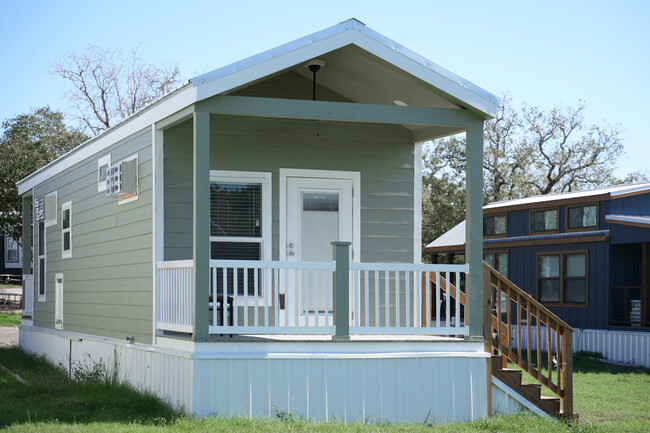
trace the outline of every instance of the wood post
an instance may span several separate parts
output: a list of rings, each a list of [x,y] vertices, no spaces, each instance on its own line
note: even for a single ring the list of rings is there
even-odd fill
[[[573,415],[573,385],[572,381],[573,363],[572,340],[572,331],[565,329],[563,339],[563,351],[564,367],[563,382],[564,394],[562,398],[563,402],[563,414],[565,418],[570,419]]]
[[[210,234],[209,230],[210,222],[210,112],[195,112],[193,120],[193,251],[193,280],[192,301],[194,317],[193,324],[193,340],[206,340],[209,335],[209,291],[210,277],[209,273],[210,247]]]
[[[334,340],[350,340],[349,326],[350,316],[349,293],[349,283],[350,279],[349,274],[349,251],[351,242],[333,241],[335,266],[333,300],[334,306],[333,319],[335,330]]]

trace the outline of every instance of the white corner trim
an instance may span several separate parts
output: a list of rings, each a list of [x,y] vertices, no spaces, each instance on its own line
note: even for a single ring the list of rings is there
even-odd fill
[[[522,405],[537,415],[542,417],[551,418],[548,414],[530,402],[500,380],[492,375],[491,380],[493,385],[497,387],[503,391]]]
[[[422,263],[422,143],[415,143],[414,146],[414,223],[414,263]]]
[[[360,172],[354,171],[345,171],[302,169],[279,168],[279,219],[280,223],[279,232],[279,260],[283,260],[287,253],[287,231],[286,222],[287,214],[286,210],[287,202],[287,177],[293,177],[335,179],[351,180],[353,187],[353,236],[352,240],[353,262],[360,262],[361,251],[360,234],[360,199],[361,195],[360,176]]]
[[[157,263],[164,260],[164,152],[164,134],[162,130],[156,128],[155,124],[151,124],[152,142],[152,176],[153,180],[152,189],[153,204],[152,209],[152,231],[153,235],[152,256],[153,275],[152,282],[152,315],[153,319],[152,328],[152,341],[155,346],[157,343],[157,332],[158,312],[160,308],[159,304]]]

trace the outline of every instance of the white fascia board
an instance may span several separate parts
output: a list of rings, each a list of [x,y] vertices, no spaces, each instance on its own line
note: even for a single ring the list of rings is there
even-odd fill
[[[308,44],[266,59],[267,53],[260,55],[259,61],[249,66],[244,66],[244,70],[239,68],[230,72],[221,69],[214,72],[222,71],[223,75],[214,76],[211,82],[202,76],[192,80],[198,88],[197,101],[199,101],[226,92],[288,68],[343,47],[352,43],[352,33],[347,32],[337,34],[320,41]]]
[[[71,167],[110,146],[138,132],[151,127],[151,125],[193,104],[196,100],[196,88],[191,85],[187,85],[164,98],[154,103],[133,116],[96,137],[89,140],[18,182],[18,194],[22,195],[29,191],[35,186],[66,169]]]

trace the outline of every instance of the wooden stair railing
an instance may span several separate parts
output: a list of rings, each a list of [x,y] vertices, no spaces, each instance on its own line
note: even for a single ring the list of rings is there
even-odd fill
[[[573,419],[573,384],[572,377],[573,367],[572,334],[575,330],[540,303],[483,261],[483,281],[484,317],[488,326],[484,326],[484,336],[486,340],[486,346],[492,348],[493,360],[501,359],[501,365],[497,370],[503,373],[501,377],[513,375],[507,368],[507,361],[510,360],[561,399],[562,403],[562,411],[556,411],[546,397],[531,398],[531,384],[520,384],[524,396],[547,412]],[[456,287],[441,277],[439,290],[446,292],[449,286],[451,298],[455,298]],[[513,348],[512,328],[516,328],[516,339],[517,349]],[[526,343],[525,353],[519,350],[524,333]],[[535,343],[536,359],[532,359],[531,341]],[[460,291],[460,304],[465,307],[465,294]],[[542,360],[542,349],[545,345],[547,352],[546,359]],[[435,282],[435,271],[430,274],[430,282]],[[435,291],[431,290],[432,302],[435,297]],[[523,335],[522,331],[522,323],[526,323]],[[423,312],[422,317],[430,317]],[[542,335],[542,327],[547,331]],[[534,333],[530,328],[535,327]]]

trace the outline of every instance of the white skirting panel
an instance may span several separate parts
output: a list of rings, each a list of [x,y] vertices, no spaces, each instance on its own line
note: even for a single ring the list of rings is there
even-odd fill
[[[611,361],[644,366],[646,368],[650,368],[650,332],[639,332],[612,330],[577,329],[573,336],[573,352],[584,351],[601,353],[607,359]],[[546,328],[541,326],[540,331],[543,351],[547,351],[546,338]],[[517,347],[517,335],[516,326],[513,326],[511,334],[513,347]],[[522,348],[526,348],[526,327],[521,325],[522,339]],[[552,334],[551,349],[555,351],[555,343],[554,334]],[[532,338],[532,349],[536,349],[536,340]],[[531,338],[536,333],[534,325],[531,329]]]
[[[52,362],[67,367],[71,338],[73,362],[83,362],[90,357],[95,363],[101,359],[109,368],[117,355],[120,379],[128,382],[138,389],[150,391],[176,407],[200,416],[213,415],[275,418],[281,412],[309,420],[332,420],[378,422],[459,422],[485,417],[487,413],[487,385],[486,366],[487,354],[483,352],[481,343],[459,341],[451,344],[447,342],[411,344],[372,343],[367,346],[359,342],[344,343],[320,342],[277,343],[278,350],[271,352],[269,342],[260,345],[237,342],[193,343],[181,342],[176,348],[130,344],[121,341],[26,326],[20,326],[20,345],[25,351],[44,355]]]
[[[492,379],[492,402],[491,407],[493,415],[508,413],[515,413],[529,410],[538,415],[538,416],[549,417],[546,413],[534,405],[518,394],[504,383],[493,376]]]
[[[191,406],[192,389],[185,384],[192,383],[192,360],[187,356],[180,356],[176,354],[157,352],[151,346],[128,343],[113,339],[70,333],[59,332],[46,329],[20,326],[19,347],[28,352],[44,356],[55,365],[60,365],[67,370],[69,365],[70,347],[70,340],[72,340],[72,363],[91,365],[100,361],[111,369],[116,355],[118,362],[118,371],[119,379],[129,383],[137,389],[151,392],[178,409],[187,411]]]

